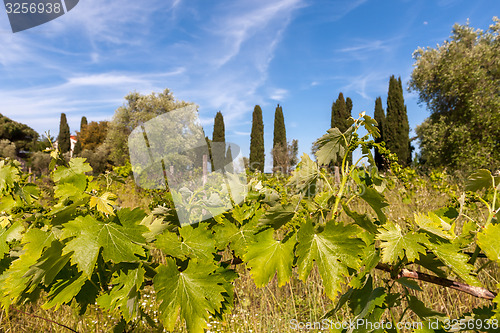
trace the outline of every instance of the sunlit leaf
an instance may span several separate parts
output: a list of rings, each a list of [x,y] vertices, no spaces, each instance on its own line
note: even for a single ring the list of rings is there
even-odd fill
[[[293,249],[296,243],[295,237],[286,238],[282,241],[274,239],[273,235],[275,230],[269,229],[259,233],[255,236],[254,241],[249,244],[244,258],[251,270],[250,272],[257,287],[264,287],[277,273],[278,281],[278,286],[282,286],[288,282],[292,273],[292,265],[294,257],[293,253]]]

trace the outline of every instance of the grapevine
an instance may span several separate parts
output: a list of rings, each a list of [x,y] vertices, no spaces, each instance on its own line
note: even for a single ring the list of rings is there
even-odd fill
[[[486,212],[484,219],[473,218],[467,212],[465,197],[456,200],[457,205],[430,212],[416,212],[405,225],[388,219],[385,211],[391,207],[384,194],[389,179],[377,171],[371,151],[373,147],[384,148],[373,140],[378,136],[377,123],[370,117],[362,113],[344,134],[334,127],[319,139],[315,161],[305,154],[285,186],[282,182],[273,184],[263,176],[252,177],[247,184],[247,200],[230,211],[192,225],[180,226],[172,204],[156,206],[149,215],[141,209],[119,208],[108,183],[104,191],[89,173],[93,169],[80,157],[66,162],[56,151],[52,152],[53,203],[47,206],[40,188],[29,180],[17,161],[0,160],[0,306],[7,312],[21,304],[43,299],[43,308],[57,310],[64,304],[73,304],[83,315],[91,305],[118,314],[129,327],[144,319],[155,329],[174,331],[180,319],[189,332],[204,332],[210,316],[223,319],[234,307],[234,281],[239,277],[234,267],[237,263],[248,269],[256,286],[265,287],[275,276],[279,286],[286,285],[294,275],[305,282],[316,267],[322,279],[325,294],[337,305],[324,316],[329,318],[346,305],[354,321],[361,319],[376,322],[388,317],[395,325],[394,308],[404,306],[404,312],[413,311],[425,324],[437,319],[438,327],[424,332],[450,332],[450,318],[426,306],[410,290],[421,290],[415,279],[459,290],[491,301],[491,307],[470,310],[472,319],[499,319],[498,296],[483,285],[478,276],[485,266],[500,262],[500,227],[497,216],[500,209],[500,177],[482,169],[469,176],[466,191]],[[159,305],[159,322],[155,322],[141,305],[146,288],[153,288]],[[340,184],[323,166],[338,165],[340,170]],[[391,274],[385,281],[375,281],[373,272],[378,269]],[[350,164],[349,154],[356,148],[362,149],[362,158]],[[363,202],[370,208],[365,211],[354,211],[353,202]],[[392,162],[392,173],[404,177],[402,168]],[[400,285],[404,293],[393,293],[395,285]],[[359,128],[365,128],[367,135],[358,135]]]

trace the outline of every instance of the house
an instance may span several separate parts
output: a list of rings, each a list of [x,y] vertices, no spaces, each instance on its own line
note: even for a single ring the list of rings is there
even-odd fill
[[[70,138],[70,157],[73,157],[73,154],[74,148],[78,140],[76,135],[71,135]],[[57,139],[54,143],[54,148],[57,149],[58,149],[58,144]]]

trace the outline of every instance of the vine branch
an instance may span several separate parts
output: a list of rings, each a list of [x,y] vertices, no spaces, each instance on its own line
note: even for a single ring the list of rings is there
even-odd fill
[[[403,268],[399,272],[396,279],[403,278],[408,278],[422,281],[454,289],[482,299],[493,300],[497,294],[485,288],[472,286],[467,284],[428,274]],[[387,264],[379,263],[376,268],[393,274],[393,267]],[[242,264],[243,260],[238,257],[233,257],[233,258],[224,262],[225,264],[236,265]]]
[[[22,314],[27,315],[31,317],[43,320],[60,326],[65,328],[70,331],[77,333],[78,333],[77,331],[63,324],[50,319],[46,318],[23,311],[11,306],[10,309]]]
[[[471,286],[470,285],[428,274],[403,268],[398,272],[397,278],[408,278],[423,281],[442,286],[457,290],[471,295],[476,297],[485,299],[492,300],[496,297],[496,293],[484,288]],[[377,269],[392,273],[393,269],[390,265],[379,263],[376,267]]]

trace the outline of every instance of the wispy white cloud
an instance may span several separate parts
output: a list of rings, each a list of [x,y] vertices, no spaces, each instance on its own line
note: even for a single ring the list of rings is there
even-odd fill
[[[249,134],[247,117],[256,103],[264,106],[272,100],[280,101],[288,96],[288,90],[280,88],[266,89],[269,67],[286,31],[299,9],[305,5],[305,0],[247,1],[226,1],[209,4],[213,7],[206,13],[196,5],[178,0],[165,1],[151,0],[146,4],[132,0],[114,1],[87,0],[67,14],[44,26],[22,34],[0,34],[0,75],[10,77],[10,81],[0,82],[1,113],[30,125],[40,132],[50,130],[56,134],[60,113],[66,113],[72,129],[76,129],[83,114],[91,120],[110,119],[116,108],[123,104],[123,97],[133,90],[146,94],[169,87],[178,99],[194,102],[200,106],[200,121],[209,136],[215,111],[223,111],[228,135],[245,142]]]
[[[383,91],[387,89],[388,79],[385,73],[378,71],[373,72],[367,73],[361,75],[345,78],[349,83],[341,88],[341,92],[342,91],[346,93],[353,92],[357,94],[366,100],[373,100]]]
[[[200,105],[200,113],[205,117],[213,116],[220,109],[224,115],[226,126],[242,126],[242,120],[253,108],[255,104],[265,104],[268,98],[285,98],[285,90],[275,90],[267,93],[261,90],[267,81],[269,65],[274,57],[275,51],[282,39],[283,34],[291,22],[297,9],[304,5],[302,0],[259,1],[226,2],[216,7],[203,24],[199,43],[186,43],[175,46],[177,52],[183,53],[189,72],[183,83],[173,82],[173,88],[177,95],[184,99],[188,99]]]
[[[289,93],[288,90],[280,88],[279,88],[272,90],[270,97],[272,100],[279,101],[283,101]]]
[[[275,46],[279,41],[281,30],[288,25],[290,17],[293,11],[303,6],[303,0],[291,0],[269,1],[248,1],[234,2],[231,4],[226,4],[217,11],[210,21],[209,30],[216,35],[220,36],[222,42],[224,54],[218,61],[217,66],[221,67],[238,55],[244,43],[250,39],[256,36],[260,38],[271,37],[271,43],[262,44],[260,45],[273,50]],[[271,34],[265,33],[270,31],[271,29]],[[266,50],[260,49],[261,52]]]
[[[350,1],[340,0],[329,0],[327,1],[322,1],[314,6],[314,9],[311,14],[314,15],[314,21],[317,23],[334,22],[340,20],[349,14],[353,11],[357,9],[369,0],[354,0]]]
[[[65,34],[67,30],[82,33],[94,43],[103,42],[117,44],[137,45],[140,42],[131,37],[137,36],[138,33],[145,33],[149,31],[150,27],[147,23],[151,21],[151,17],[157,10],[168,8],[174,9],[180,2],[173,0],[166,1],[154,0],[150,0],[146,3],[138,1],[113,1],[88,0],[84,1],[80,1],[76,8],[58,19],[51,22],[50,31],[54,34]]]
[[[233,133],[239,136],[250,136],[251,133],[249,132],[237,131],[233,131]]]
[[[15,35],[9,32],[0,32],[0,63],[1,67],[7,67],[19,64],[27,60],[33,61],[36,58],[31,54],[30,49],[29,41],[23,36]]]
[[[137,75],[114,73],[104,73],[94,74],[72,77],[67,80],[67,85],[74,86],[126,86],[130,87],[135,86],[150,86],[152,81],[157,80],[160,78],[179,75],[185,72],[185,68],[179,68],[171,72],[150,74],[135,74]]]
[[[134,90],[144,94],[163,90],[162,81],[167,77],[172,77],[183,73],[182,68],[172,72],[147,74],[109,73],[105,73],[74,76],[58,84],[43,85],[18,89],[0,89],[0,99],[2,100],[1,113],[17,120],[26,122],[40,132],[47,130],[55,131],[60,113],[66,113],[73,129],[83,114],[92,120],[110,119],[117,107],[123,104],[123,97]]]
[[[387,41],[377,40],[368,40],[362,42],[355,46],[346,47],[341,49],[340,48],[340,52],[357,52],[361,51],[366,52],[381,50],[390,50],[391,48],[391,42]]]

